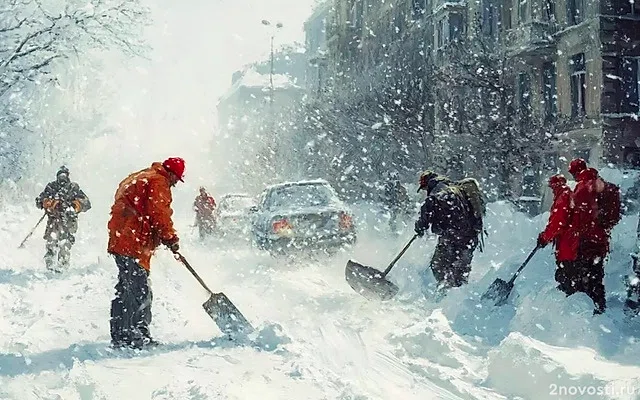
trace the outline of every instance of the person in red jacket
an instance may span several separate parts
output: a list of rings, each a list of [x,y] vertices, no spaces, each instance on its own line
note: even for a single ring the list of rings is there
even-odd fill
[[[597,170],[593,168],[587,168],[584,160],[576,159],[571,162],[569,170],[576,179],[577,183],[573,195],[574,209],[572,213],[571,224],[579,238],[578,256],[576,263],[576,279],[573,285],[576,291],[584,292],[594,301],[595,307],[594,314],[602,314],[606,308],[605,288],[603,283],[604,277],[604,261],[609,251],[609,238],[607,233],[600,223],[598,217],[598,205],[597,198],[604,189],[604,181],[599,178]]]
[[[554,198],[548,223],[545,229],[538,237],[538,246],[542,248],[552,242],[554,243],[557,268],[555,274],[555,279],[558,284],[557,288],[562,291],[568,296],[575,293],[572,283],[576,277],[576,270],[575,266],[578,255],[579,238],[571,225],[571,215],[573,206],[572,201],[572,191],[567,185],[567,180],[563,175],[559,174],[551,177],[548,183],[553,192]]]
[[[127,347],[139,349],[159,344],[151,336],[149,326],[152,320],[151,310],[153,295],[149,280],[152,256],[162,243],[175,253],[179,250],[179,239],[173,224],[172,189],[178,182],[183,182],[185,161],[178,157],[171,157],[162,162],[153,162],[149,167],[133,173],[120,182],[115,194],[108,224],[109,237],[107,251],[113,256],[118,269],[118,281],[115,287],[116,295],[112,302],[110,324],[111,340],[113,348],[122,348]]]
[[[208,194],[205,187],[200,187],[199,194],[195,199],[193,207],[196,214],[196,218],[195,223],[199,230],[200,239],[204,239],[208,235],[212,233],[215,226],[214,216],[213,213],[216,207],[216,203],[214,198]]]

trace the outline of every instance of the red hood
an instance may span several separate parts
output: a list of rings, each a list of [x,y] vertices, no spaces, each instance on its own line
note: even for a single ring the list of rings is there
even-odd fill
[[[579,173],[577,177],[577,181],[580,182],[591,180],[595,180],[598,176],[598,172],[596,169],[592,168],[587,168],[587,169]]]
[[[555,198],[557,198],[562,194],[566,192],[571,192],[571,190],[568,186],[563,184],[564,185],[554,185],[552,188],[553,193]]]

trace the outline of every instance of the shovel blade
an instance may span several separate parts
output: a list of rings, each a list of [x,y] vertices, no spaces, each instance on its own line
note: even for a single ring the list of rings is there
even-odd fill
[[[205,310],[214,321],[222,332],[232,337],[238,335],[246,335],[251,333],[255,330],[248,321],[224,293],[215,293],[202,305]]]
[[[396,285],[383,277],[381,272],[373,268],[359,264],[349,260],[345,270],[345,278],[351,288],[369,300],[380,300],[384,301],[393,298],[397,293],[399,289]]]
[[[482,300],[489,300],[493,301],[496,306],[500,306],[506,303],[509,297],[514,285],[499,278],[493,282],[487,290],[481,297]]]

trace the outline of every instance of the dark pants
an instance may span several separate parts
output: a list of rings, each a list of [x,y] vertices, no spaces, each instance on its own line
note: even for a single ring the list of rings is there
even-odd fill
[[[215,228],[215,223],[212,216],[206,217],[208,216],[200,216],[196,215],[196,224],[199,231],[199,235],[200,239],[204,239],[208,236],[212,234]]]
[[[433,256],[431,262],[430,267],[439,286],[447,288],[452,287],[459,287],[467,283],[471,268],[473,253],[478,244],[477,236],[464,238],[456,237],[440,236]]]
[[[115,287],[116,296],[112,302],[111,311],[111,333],[112,343],[117,346],[141,347],[151,339],[149,328],[152,318],[151,310],[152,298],[152,293],[148,283],[148,273],[132,258],[119,255],[113,255],[119,270],[118,281]]]
[[[604,275],[604,258],[597,258],[584,260],[557,262],[557,268],[555,274],[555,279],[558,284],[557,288],[569,296],[577,292],[581,292],[586,294],[593,300],[596,313],[601,313],[605,311],[606,307],[605,287],[603,283]]]
[[[49,216],[44,236],[46,243],[45,263],[47,268],[53,270],[58,271],[60,267],[64,268],[69,266],[71,249],[75,241],[75,234],[77,231],[77,218],[73,216],[68,217],[63,215],[61,216]],[[58,268],[55,268],[56,258],[57,253]]]

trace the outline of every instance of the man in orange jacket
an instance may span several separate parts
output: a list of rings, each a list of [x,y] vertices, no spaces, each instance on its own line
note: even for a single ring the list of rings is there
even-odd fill
[[[115,287],[116,296],[111,305],[111,337],[113,346],[138,348],[158,344],[151,337],[148,327],[152,318],[151,309],[152,293],[148,283],[151,256],[159,245],[164,244],[175,253],[179,248],[179,240],[173,225],[171,204],[172,200],[171,188],[182,180],[186,163],[180,158],[169,158],[162,163],[155,162],[148,168],[131,174],[120,183],[115,195],[115,201],[111,209],[111,218],[108,223],[109,234],[108,251],[114,257],[119,270],[118,282]]]

